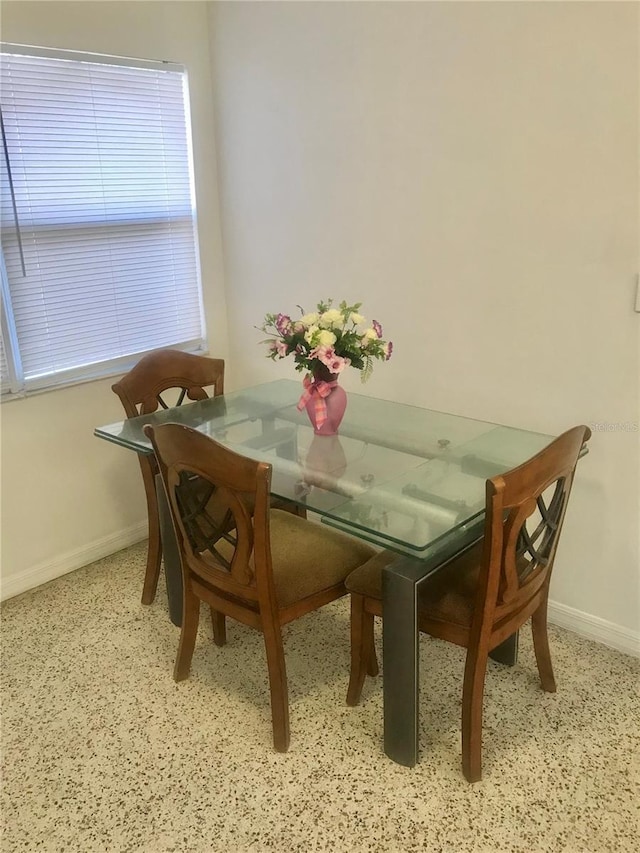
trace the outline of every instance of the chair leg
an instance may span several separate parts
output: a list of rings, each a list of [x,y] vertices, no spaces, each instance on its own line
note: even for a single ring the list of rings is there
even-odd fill
[[[289,749],[290,737],[288,691],[286,669],[281,630],[279,625],[269,621],[263,628],[269,678],[274,749],[280,752],[285,752]]]
[[[464,676],[462,704],[462,766],[464,775],[469,782],[480,781],[482,774],[482,727],[484,686],[488,655],[486,650],[468,649],[467,653]]]
[[[146,605],[150,605],[154,600],[157,588],[160,572],[162,557],[162,550],[158,510],[157,506],[153,506],[148,501],[148,528],[149,532],[147,560],[141,602]]]
[[[213,632],[214,643],[218,646],[224,646],[226,643],[226,621],[225,614],[217,611],[212,607],[210,609]]]
[[[548,640],[547,621],[547,597],[545,597],[537,609],[532,615],[532,619],[531,623],[534,648],[542,689],[548,692],[556,692],[556,685],[552,665]]]
[[[365,611],[365,596],[351,593],[351,662],[350,679],[347,694],[347,705],[354,706],[358,704],[367,672],[377,668],[377,661],[374,648],[373,655],[375,662],[370,659],[373,646],[373,615]]]
[[[195,646],[198,628],[200,612],[200,601],[188,584],[185,584],[183,603],[183,613],[180,640],[174,668],[174,678],[176,682],[186,679],[189,675],[191,662]]]

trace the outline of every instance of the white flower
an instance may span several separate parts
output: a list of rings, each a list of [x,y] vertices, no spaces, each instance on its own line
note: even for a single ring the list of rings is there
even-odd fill
[[[373,340],[377,340],[378,336],[376,330],[373,328],[369,328],[365,330],[361,338],[368,341]]]
[[[315,345],[315,341],[314,337],[319,331],[318,326],[312,323],[307,330],[304,336],[305,340],[311,345]],[[307,316],[313,316],[311,315],[304,315]],[[317,313],[315,316],[318,317]],[[305,319],[303,316],[303,321]]]
[[[362,323],[366,320],[365,319],[362,315],[356,312],[352,312],[349,319],[350,319],[353,324],[357,325]]]
[[[331,347],[335,343],[337,339],[335,334],[330,331],[325,329],[321,329],[318,333],[317,337],[317,341],[318,345],[323,346]]]
[[[343,323],[342,313],[337,309],[331,309],[324,312],[320,317],[320,322],[322,326],[330,328],[333,327],[341,327]]]
[[[319,320],[319,314],[316,312],[303,315],[299,321],[307,327],[316,326]]]

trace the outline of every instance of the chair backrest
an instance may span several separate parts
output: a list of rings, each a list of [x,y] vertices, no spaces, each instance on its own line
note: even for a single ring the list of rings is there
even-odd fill
[[[150,414],[158,409],[182,404],[186,398],[190,401],[206,399],[208,395],[205,389],[212,387],[214,396],[224,393],[224,360],[205,357],[170,349],[161,349],[145,355],[125,376],[112,386],[112,390],[119,396],[128,417],[134,417],[141,414]],[[179,394],[176,400],[168,402],[163,399],[162,394],[171,389],[177,389]]]
[[[486,480],[486,514],[484,556],[475,608],[474,627],[476,633],[493,630],[503,622],[517,620],[521,624],[534,612],[546,593],[571,489],[576,465],[583,445],[590,437],[591,433],[587,426],[578,426],[567,431],[525,463],[506,473]]]
[[[172,511],[184,570],[185,566],[207,584],[232,595],[262,603],[274,600],[269,533],[269,503],[271,476],[271,465],[239,455],[210,438],[187,426],[170,423],[156,426],[146,425],[144,431],[151,440]]]

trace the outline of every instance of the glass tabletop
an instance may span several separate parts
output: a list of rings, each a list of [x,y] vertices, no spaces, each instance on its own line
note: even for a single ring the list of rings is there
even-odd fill
[[[151,453],[151,446],[141,428],[146,424],[169,422],[189,425],[240,453],[272,464],[272,494],[294,501],[321,515],[324,521],[398,553],[424,558],[446,547],[450,541],[474,534],[483,521],[486,479],[523,462],[550,442],[553,437],[349,392],[346,412],[338,436],[315,436],[305,411],[299,412],[296,407],[301,391],[300,382],[280,380],[97,428],[95,435],[140,453]]]

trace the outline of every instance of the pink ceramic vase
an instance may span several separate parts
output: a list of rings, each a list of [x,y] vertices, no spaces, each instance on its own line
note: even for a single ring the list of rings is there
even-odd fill
[[[306,404],[306,410],[314,430],[314,435],[329,436],[336,435],[343,418],[347,404],[347,396],[345,391],[337,382],[338,376],[329,372],[325,366],[319,363],[314,369],[314,378],[310,397]],[[323,415],[327,416],[322,420]]]

